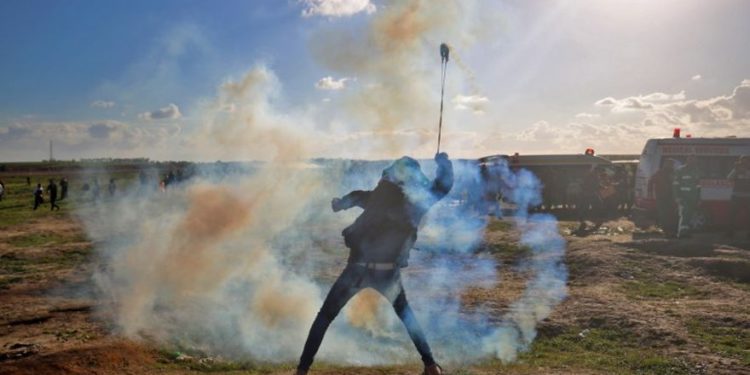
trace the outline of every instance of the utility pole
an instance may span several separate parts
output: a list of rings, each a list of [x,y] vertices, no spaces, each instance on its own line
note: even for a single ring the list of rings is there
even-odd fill
[[[49,142],[49,160],[50,162],[54,161],[53,152],[53,142],[51,139]]]

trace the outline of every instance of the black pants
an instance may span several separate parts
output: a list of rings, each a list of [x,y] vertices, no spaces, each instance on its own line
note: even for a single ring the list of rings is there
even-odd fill
[[[601,214],[602,216],[602,209],[603,203],[596,193],[583,193],[579,198],[577,202],[577,213],[578,219],[581,225],[585,225],[585,221],[588,219],[594,221],[599,225],[602,221]]]
[[[50,210],[54,210],[55,209],[60,210],[60,208],[56,203],[57,200],[55,199],[50,198]]]
[[[407,302],[402,283],[399,269],[384,271],[370,270],[362,266],[349,264],[336,281],[329,292],[311,328],[298,366],[300,370],[308,370],[320,346],[326,331],[330,324],[350,298],[361,290],[369,287],[375,289],[391,302],[397,314],[405,326],[425,365],[429,366],[435,363],[423,332]]]

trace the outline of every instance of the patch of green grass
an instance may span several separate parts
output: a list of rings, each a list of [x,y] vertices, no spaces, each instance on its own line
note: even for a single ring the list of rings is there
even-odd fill
[[[654,299],[673,299],[689,297],[700,297],[705,294],[699,289],[690,285],[670,281],[662,282],[650,280],[626,281],[622,287],[627,297],[633,299],[653,298]]]
[[[714,320],[693,319],[687,322],[688,333],[707,347],[712,351],[720,355],[740,359],[744,365],[750,365],[750,329],[722,323]]]
[[[116,178],[117,190],[121,193],[137,181],[137,172],[122,172],[87,174],[70,173],[35,175],[31,175],[31,185],[26,185],[26,175],[21,172],[16,176],[6,176],[0,177],[6,187],[6,191],[0,203],[0,229],[28,223],[38,219],[49,217],[67,217],[72,212],[80,208],[91,204],[91,193],[82,190],[82,186],[96,177],[100,183],[102,202],[106,202],[108,197],[107,188],[109,178]],[[42,183],[42,187],[46,189],[50,177],[58,182],[63,175],[67,175],[69,182],[69,193],[66,199],[56,201],[61,210],[50,211],[50,206],[46,190],[44,195],[45,201],[36,211],[32,209],[34,204],[33,191],[38,183]],[[58,183],[58,195],[62,194]]]
[[[5,277],[1,280],[12,279],[13,283],[22,281],[21,279],[39,272],[46,272],[52,269],[63,269],[75,267],[86,262],[92,251],[91,247],[67,250],[62,252],[51,252],[50,254],[39,257],[23,257],[12,254],[6,254],[0,257],[0,277]]]
[[[488,244],[483,250],[491,254],[496,255],[506,261],[515,261],[522,258],[530,257],[533,252],[531,248],[527,246],[518,245],[518,243],[504,242]]]
[[[510,222],[502,220],[496,219],[492,219],[488,224],[485,229],[490,232],[495,232],[497,231],[504,232],[508,231],[513,228],[513,224]]]
[[[658,354],[649,348],[641,347],[635,339],[633,334],[619,328],[593,328],[585,331],[578,329],[568,329],[564,333],[551,337],[538,338],[532,345],[529,351],[521,354],[517,362],[507,366],[522,371],[526,369],[533,373],[539,368],[595,370],[610,374],[646,374],[663,375],[682,374],[687,373],[687,364],[669,357]]]
[[[10,287],[10,285],[23,281],[22,277],[15,276],[5,277],[0,276],[0,289],[6,289]]]
[[[64,217],[70,213],[75,208],[78,203],[72,196],[57,202],[61,209],[54,211],[50,211],[50,206],[48,198],[45,190],[45,203],[39,206],[37,210],[32,210],[34,201],[33,195],[33,191],[37,183],[41,183],[46,190],[47,182],[51,177],[58,181],[59,176],[51,176],[33,176],[31,186],[27,185],[25,180],[25,176],[5,177],[1,177],[6,187],[6,191],[0,203],[0,228],[4,228],[29,222],[41,218],[50,216],[55,217]]]
[[[20,258],[12,254],[7,254],[0,257],[0,275],[7,275],[22,274],[26,272],[28,267],[32,262],[28,259]]]
[[[40,232],[38,233],[33,233],[17,236],[10,237],[7,241],[10,245],[21,248],[36,247],[52,244],[59,244],[69,242],[67,237],[56,233],[48,232]]]

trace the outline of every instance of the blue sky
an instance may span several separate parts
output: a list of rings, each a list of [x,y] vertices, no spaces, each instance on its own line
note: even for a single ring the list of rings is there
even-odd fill
[[[538,153],[576,152],[592,146],[603,152],[639,152],[646,138],[670,135],[672,127],[682,127],[698,136],[750,135],[750,50],[746,49],[750,2],[739,0],[703,1],[696,0],[466,1],[270,0],[248,1],[6,1],[0,4],[0,161],[44,159],[48,140],[55,139],[59,158],[144,156],[159,159],[263,159],[275,153],[256,143],[271,133],[284,133],[283,139],[303,139],[306,156],[377,158],[411,154],[425,158],[434,147],[439,71],[438,44],[445,40],[454,48],[447,87],[446,148],[455,155],[469,157],[511,152]],[[257,86],[229,93],[226,86],[255,77]],[[283,150],[290,144],[277,144],[273,150]]]

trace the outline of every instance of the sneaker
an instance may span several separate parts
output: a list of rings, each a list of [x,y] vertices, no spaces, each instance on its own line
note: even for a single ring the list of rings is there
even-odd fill
[[[442,366],[441,368],[438,364],[434,364],[429,366],[425,366],[424,370],[423,375],[442,375],[443,373]]]

